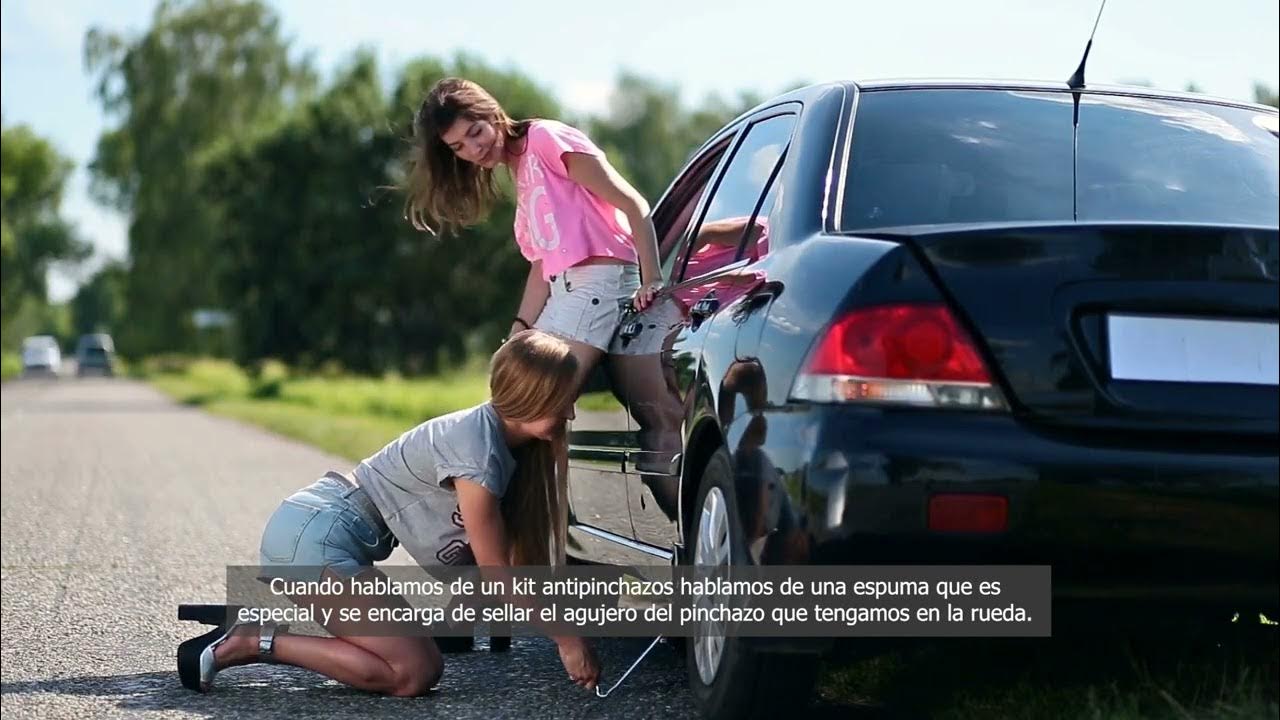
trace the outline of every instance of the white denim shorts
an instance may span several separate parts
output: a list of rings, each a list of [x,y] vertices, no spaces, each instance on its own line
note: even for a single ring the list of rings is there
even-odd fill
[[[572,267],[550,279],[550,297],[533,326],[537,329],[590,345],[607,352],[612,338],[617,329],[625,307],[640,285],[638,265],[630,264],[597,264]]]

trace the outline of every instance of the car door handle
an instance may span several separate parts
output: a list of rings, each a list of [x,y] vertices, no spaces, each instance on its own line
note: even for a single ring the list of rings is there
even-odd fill
[[[706,296],[694,303],[689,312],[692,319],[700,321],[705,319],[716,312],[720,306],[720,302],[715,296],[714,290]]]
[[[640,451],[642,452],[627,452],[625,458],[625,471],[629,473],[670,476],[677,476],[681,473],[682,453],[676,453],[672,454]]]

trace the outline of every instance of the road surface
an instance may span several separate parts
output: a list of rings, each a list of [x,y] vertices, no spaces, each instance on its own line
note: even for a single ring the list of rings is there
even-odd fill
[[[177,405],[147,386],[125,380],[67,378],[14,381],[2,386],[0,469],[3,583],[0,669],[4,718],[218,717],[399,718],[695,718],[681,655],[669,646],[660,646],[613,697],[600,699],[567,681],[553,643],[542,638],[516,638],[510,654],[479,652],[448,655],[443,681],[429,696],[411,699],[386,698],[355,691],[299,668],[257,665],[220,673],[213,692],[202,696],[183,689],[178,681],[173,658],[177,643],[201,629],[175,619],[179,602],[217,602],[224,598],[226,565],[256,563],[261,526],[282,498],[330,469],[348,469],[349,462],[243,424]],[[620,673],[649,642],[638,638],[597,641],[605,672]],[[412,564],[399,549],[389,563]]]

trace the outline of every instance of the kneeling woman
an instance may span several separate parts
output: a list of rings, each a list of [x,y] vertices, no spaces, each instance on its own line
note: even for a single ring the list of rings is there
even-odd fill
[[[544,565],[563,558],[567,517],[565,477],[556,478],[553,444],[562,442],[566,420],[572,418],[577,362],[565,341],[537,330],[514,335],[493,357],[490,376],[491,399],[485,403],[422,423],[359,464],[349,476],[332,472],[285,499],[266,524],[260,549],[264,575],[313,580],[376,576],[371,563],[387,559],[397,541],[423,566],[475,563],[481,566]],[[326,628],[334,638],[294,635],[272,625],[232,625],[182,643],[177,653],[181,683],[194,690],[207,692],[218,670],[263,661],[308,668],[358,689],[398,696],[416,696],[436,685],[443,671],[443,657],[430,637],[362,637],[333,614]],[[554,637],[569,678],[590,689],[598,680],[599,666],[588,644],[577,636]],[[331,596],[293,597],[294,601],[321,609],[335,604]],[[320,571],[320,577],[300,577],[311,571]]]

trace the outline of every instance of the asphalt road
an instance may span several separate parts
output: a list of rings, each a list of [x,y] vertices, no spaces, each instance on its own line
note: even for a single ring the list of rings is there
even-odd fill
[[[180,687],[173,657],[177,644],[199,628],[175,619],[180,602],[217,602],[224,596],[226,565],[256,563],[260,528],[281,499],[328,469],[348,469],[346,461],[252,427],[177,405],[146,386],[127,380],[61,378],[5,383],[0,398],[0,505],[3,591],[0,595],[0,701],[4,718],[216,717],[403,718],[694,718],[682,655],[661,645],[612,697],[602,700],[566,681],[554,644],[542,638],[516,638],[509,654],[473,653],[448,655],[442,684],[428,696],[412,699],[384,698],[352,690],[303,669],[258,665],[231,669],[219,675],[213,692],[201,696]],[[649,642],[639,638],[596,641],[607,677],[616,677]],[[389,562],[411,564],[399,549]]]

